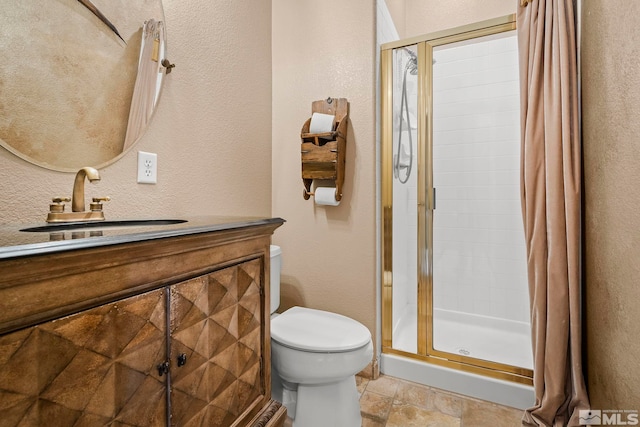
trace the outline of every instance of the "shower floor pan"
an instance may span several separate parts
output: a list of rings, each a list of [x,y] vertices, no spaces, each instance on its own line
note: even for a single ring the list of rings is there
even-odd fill
[[[437,350],[525,368],[532,369],[533,365],[530,332],[530,326],[526,323],[447,310],[434,309],[434,343]],[[415,307],[409,307],[402,318],[398,321],[393,334],[393,348],[413,353],[417,353],[417,313]]]
[[[532,365],[531,343],[528,324],[483,316],[472,315],[454,311],[435,309],[434,314],[435,320],[434,339],[438,350],[474,357],[531,369]],[[381,354],[381,371],[385,374],[477,398],[521,409],[525,409],[533,404],[534,400],[533,387],[447,368],[395,355]],[[393,332],[393,348],[411,353],[417,353],[417,310],[410,305],[404,312],[404,316],[398,321]]]

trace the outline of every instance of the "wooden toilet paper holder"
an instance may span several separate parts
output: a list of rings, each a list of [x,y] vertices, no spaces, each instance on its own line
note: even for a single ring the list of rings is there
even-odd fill
[[[314,179],[323,180],[334,180],[336,191],[335,196],[336,202],[341,200],[345,174],[346,139],[349,116],[349,105],[346,98],[328,98],[324,100],[314,101],[312,105],[312,113],[318,113],[336,116],[331,131],[319,133],[310,133],[311,117],[304,124],[301,131],[301,150],[302,178],[304,186],[303,196],[306,201],[314,194],[311,190],[311,186]]]

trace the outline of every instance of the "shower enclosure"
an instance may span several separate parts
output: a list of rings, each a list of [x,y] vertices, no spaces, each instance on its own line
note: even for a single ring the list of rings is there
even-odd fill
[[[518,384],[531,384],[532,366],[525,245],[520,204],[520,147],[518,59],[514,17],[509,16],[409,40],[384,44],[381,49],[382,265],[382,369],[389,355]]]

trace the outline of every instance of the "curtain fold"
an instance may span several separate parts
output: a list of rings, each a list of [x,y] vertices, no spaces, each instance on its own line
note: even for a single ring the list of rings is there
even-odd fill
[[[123,152],[133,145],[143,132],[151,118],[157,100],[162,77],[160,73],[162,68],[161,63],[164,47],[164,27],[162,22],[150,19],[144,23],[142,30],[142,36],[137,75],[133,91],[128,123],[123,150]]]
[[[581,158],[574,4],[572,0],[532,0],[528,2],[517,1],[517,27],[520,63],[521,107],[521,195],[527,254],[534,367],[535,404],[523,415],[523,424],[529,426],[579,426],[579,410],[589,409],[589,403],[582,369],[581,270]]]

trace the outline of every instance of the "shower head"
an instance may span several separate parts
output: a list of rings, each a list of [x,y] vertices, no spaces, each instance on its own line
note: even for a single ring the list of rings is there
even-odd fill
[[[409,59],[406,65],[406,69],[413,75],[416,75],[418,71],[417,61],[417,57],[416,53],[411,50],[407,48],[403,48],[404,51],[409,55]]]

